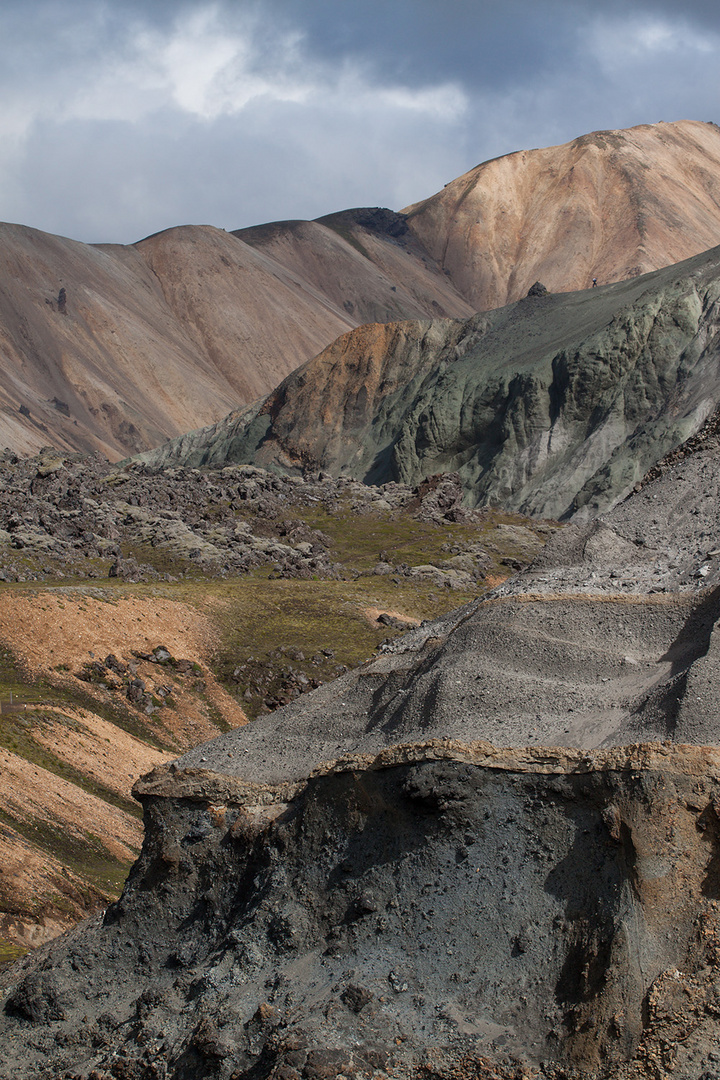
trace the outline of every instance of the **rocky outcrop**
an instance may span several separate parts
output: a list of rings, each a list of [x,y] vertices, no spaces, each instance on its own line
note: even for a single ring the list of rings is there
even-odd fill
[[[230,465],[219,469],[168,468],[160,471],[134,462],[119,469],[97,457],[61,456],[47,450],[34,458],[0,460],[0,582],[42,581],[52,579],[114,577],[133,582],[162,579],[172,580],[189,573],[215,578],[243,574],[263,566],[270,567],[274,577],[312,579],[358,576],[359,570],[337,562],[330,536],[302,520],[320,513],[372,518],[376,516],[441,525],[488,525],[485,515],[462,506],[462,489],[457,474],[442,474],[415,488],[393,483],[375,488],[350,480],[312,472],[303,478],[282,476],[251,466]],[[448,542],[441,559],[423,550],[423,564],[406,562],[398,553],[383,552],[374,573],[408,577],[422,575],[441,587],[474,589],[497,556],[525,565],[541,546],[553,526],[520,519],[513,524],[498,524],[491,540],[483,538],[460,549]]]
[[[374,483],[395,480],[413,485],[438,472],[458,471],[469,505],[498,505],[541,517],[593,516],[626,495],[656,461],[698,429],[719,400],[717,348],[720,248],[642,278],[579,293],[529,296],[516,304],[463,321],[453,320],[362,327],[346,335],[294,373],[258,405],[142,456],[141,460],[158,465],[177,462],[193,465],[237,461],[293,473],[312,467]]]
[[[720,129],[713,123],[681,121],[637,126],[631,129],[593,132],[558,147],[521,151],[485,162],[445,186],[442,191],[403,210],[411,234],[430,252],[458,289],[476,309],[494,308],[522,298],[538,279],[552,292],[581,289],[644,274],[687,258],[719,243],[718,208],[720,204]]]
[[[146,842],[120,899],[105,915],[15,972],[16,985],[4,1000],[1,1076],[175,1077],[179,1078],[453,1076],[460,1070],[496,1077],[557,1076],[561,1065],[584,1076],[645,1077],[656,1062],[684,1077],[699,1075],[717,1044],[714,971],[718,950],[717,862],[720,759],[716,751],[646,747],[586,755],[570,752],[498,752],[488,745],[444,742],[399,746],[378,758],[335,761],[298,785],[273,787],[237,783],[214,774],[173,771],[150,775],[136,789],[145,806]],[[679,1009],[687,1021],[679,1039]]]

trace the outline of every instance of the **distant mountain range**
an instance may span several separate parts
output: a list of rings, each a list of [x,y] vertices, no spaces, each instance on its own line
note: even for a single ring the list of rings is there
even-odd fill
[[[50,443],[62,450],[99,451],[113,460],[154,447],[187,431],[219,421],[227,412],[264,396],[296,368],[360,324],[435,319],[467,320],[474,313],[520,299],[539,278],[553,294],[631,278],[696,254],[720,242],[720,130],[713,124],[684,121],[583,136],[564,146],[516,153],[481,165],[430,198],[399,213],[379,208],[342,211],[311,222],[280,222],[229,233],[206,226],[180,226],[131,245],[89,246],[17,225],[0,225],[0,445],[25,454]],[[391,341],[417,332],[395,329],[364,331],[357,340]]]

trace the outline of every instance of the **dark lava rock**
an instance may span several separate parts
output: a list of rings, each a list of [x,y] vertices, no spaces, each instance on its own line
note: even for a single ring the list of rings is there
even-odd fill
[[[692,972],[704,1038],[720,1033],[716,1012],[703,1010],[712,983],[708,958],[717,946],[718,911],[705,893],[717,842],[695,824],[705,808],[720,796],[720,759],[714,750],[627,750],[596,753],[591,764],[577,752],[500,753],[487,747],[435,743],[399,748],[374,762],[362,759],[298,785],[256,786],[206,772],[161,769],[137,787],[145,808],[146,841],[120,900],[105,915],[19,963],[0,1021],[0,1076],[32,1078],[75,1074],[92,1057],[97,1076],[115,1077],[118,1059],[131,1076],[150,1077],[147,1052],[152,1046],[157,1076],[229,1079],[234,1076],[373,1077],[379,1066],[391,1076],[414,1077],[432,1055],[444,1064],[436,1076],[482,1075],[481,1062],[500,1070],[533,1065],[546,1077],[560,1064],[585,1076],[617,1077],[640,1043],[647,1052],[674,983],[668,971]],[[619,821],[620,843],[608,837],[609,820]],[[653,986],[651,1014],[644,1013],[647,988]],[[462,836],[467,858],[456,858]]]

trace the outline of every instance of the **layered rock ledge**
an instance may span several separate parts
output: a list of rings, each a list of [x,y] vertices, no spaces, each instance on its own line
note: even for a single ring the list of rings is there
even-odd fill
[[[116,1078],[255,1077],[299,1078],[411,1076],[595,1076],[702,1075],[720,1036],[717,975],[720,884],[720,749],[656,744],[586,752],[541,748],[499,751],[488,744],[445,741],[398,745],[374,757],[353,755],[324,764],[302,783],[267,786],[208,771],[165,768],[147,776],[135,788],[145,809],[146,841],[120,900],[108,910],[102,924],[89,924],[30,960],[4,1005],[0,1076]]]

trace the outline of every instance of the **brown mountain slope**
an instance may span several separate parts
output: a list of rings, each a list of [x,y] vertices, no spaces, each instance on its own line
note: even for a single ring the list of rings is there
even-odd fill
[[[402,214],[378,208],[347,210],[310,222],[279,222],[231,233],[205,226],[180,226],[131,245],[88,246],[17,225],[0,225],[0,445],[25,454],[49,443],[65,450],[98,451],[114,459],[158,445],[179,434],[215,422],[232,409],[258,398],[343,333],[363,323],[444,317],[462,318],[524,296],[537,278],[555,292],[587,287],[594,275],[601,281],[624,279],[680,260],[720,242],[720,130],[714,125],[687,121],[588,135],[564,146],[515,154],[485,163]]]
[[[136,253],[119,260],[112,253],[20,226],[0,226],[0,443],[23,453],[49,442],[63,448],[97,449],[114,458],[138,445],[154,445],[202,414],[209,421],[236,401],[235,391],[190,342],[165,302],[156,279]],[[58,309],[59,287],[66,288],[65,313]],[[181,389],[193,384],[191,400]]]
[[[482,164],[448,184],[442,191],[405,209],[411,231],[450,276],[454,284],[476,309],[494,308],[521,298],[537,279],[554,292],[590,287],[595,276],[601,284],[639,275],[682,260],[720,243],[720,129],[714,124],[684,121],[639,126],[628,130],[595,132],[560,146],[514,153]]]
[[[237,231],[234,235],[266,254],[311,284],[334,305],[348,314],[357,323],[382,323],[398,319],[471,315],[474,309],[458,293],[451,282],[409,230],[403,216],[383,208],[346,210],[314,221],[278,222]]]
[[[199,353],[209,358],[219,373],[234,388],[234,404],[252,401],[301,363],[338,334],[356,324],[346,312],[334,309],[300,277],[226,232],[209,227],[186,226],[159,233],[134,246],[155,275],[172,312]]]
[[[321,256],[324,274],[316,274],[317,244],[307,244],[305,256],[288,266],[223,230],[198,225],[172,229],[130,246],[113,245],[91,246],[16,225],[0,225],[0,445],[25,454],[51,443],[59,448],[101,452],[114,460],[224,416],[231,408],[259,397],[342,333],[366,320],[427,315],[448,310],[467,315],[470,308],[437,269],[426,269],[413,240],[408,252],[389,239],[377,242],[377,267],[352,238],[345,240],[323,225],[307,226],[331,241]]]

